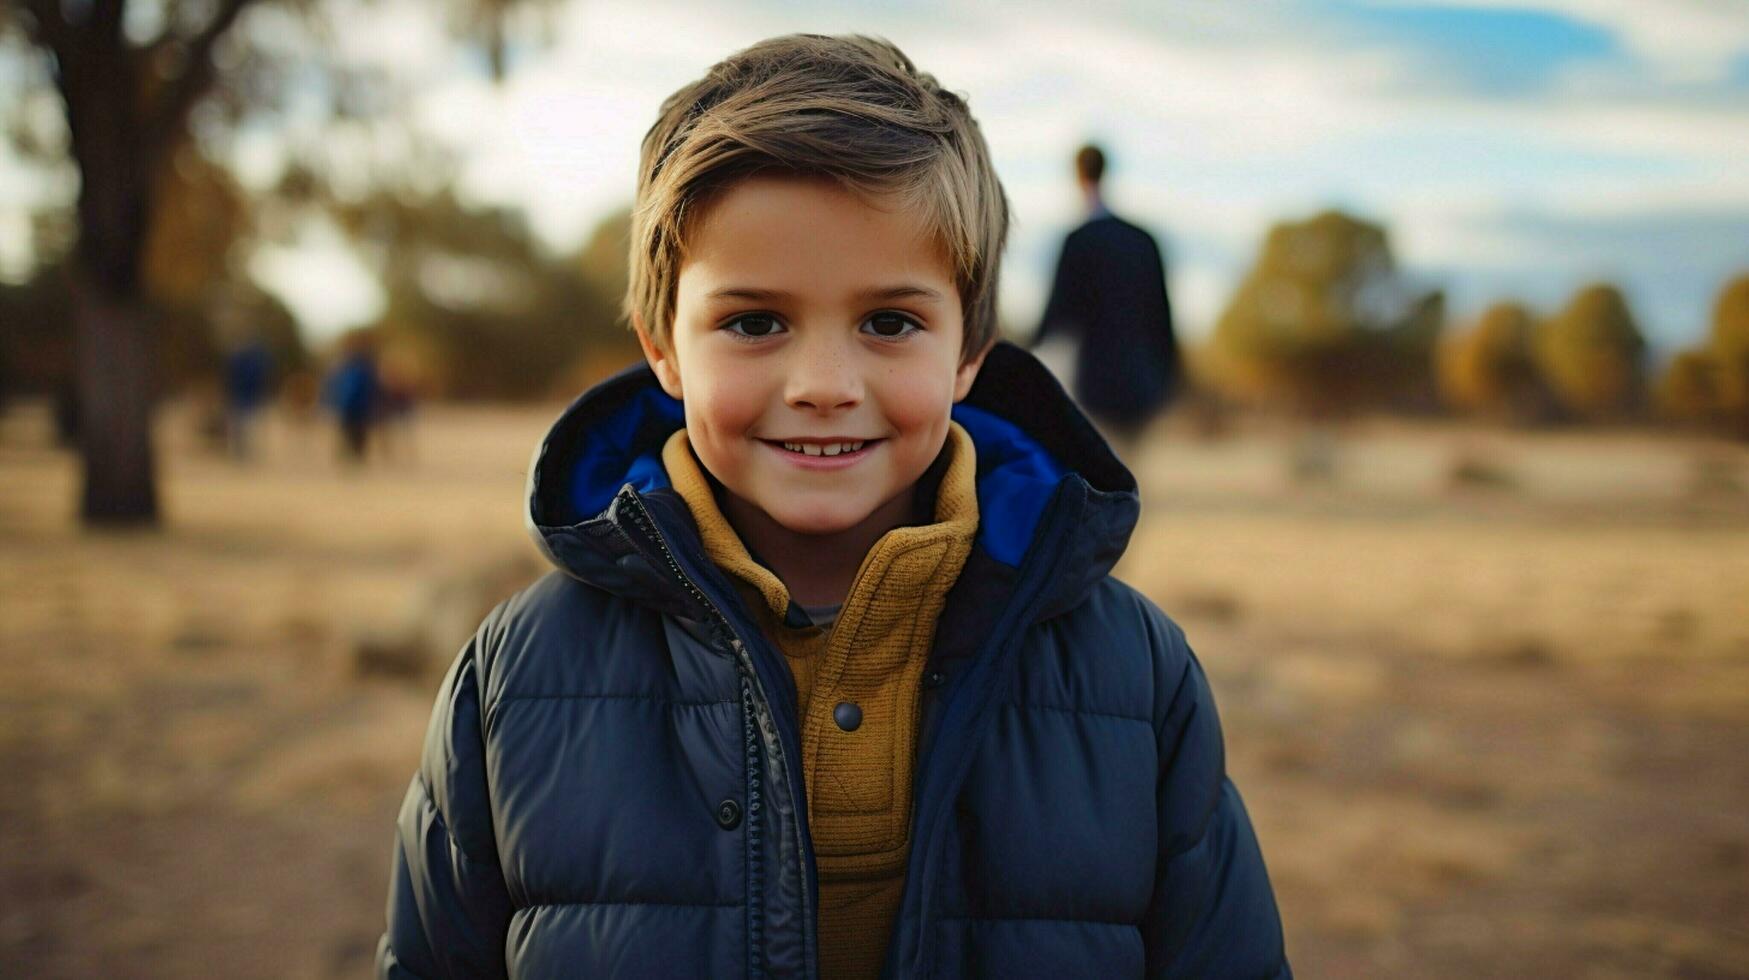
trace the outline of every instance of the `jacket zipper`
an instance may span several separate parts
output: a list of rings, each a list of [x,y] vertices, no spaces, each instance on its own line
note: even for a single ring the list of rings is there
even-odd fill
[[[762,957],[763,942],[762,927],[763,884],[760,816],[762,811],[761,754],[754,718],[755,714],[753,680],[744,670],[739,670],[741,685],[747,788],[745,816],[747,830],[746,839],[748,911],[746,929],[748,940],[748,978],[757,978],[763,974]]]
[[[748,977],[758,977],[762,974],[763,918],[763,878],[756,860],[763,853],[755,813],[763,809],[761,775],[763,759],[755,716],[760,707],[769,712],[769,703],[748,651],[725,614],[684,572],[639,495],[629,484],[622,488],[618,496],[630,504],[630,512],[636,524],[659,548],[673,577],[701,604],[708,609],[729,639],[741,681],[743,699],[744,731],[749,796],[746,811],[749,868],[748,889],[749,944]],[[811,927],[812,915],[806,915],[804,929],[804,952],[814,945],[805,934]],[[807,879],[804,841],[802,846],[804,857],[803,889],[805,906],[812,906],[806,895]],[[781,740],[776,750],[782,751]]]

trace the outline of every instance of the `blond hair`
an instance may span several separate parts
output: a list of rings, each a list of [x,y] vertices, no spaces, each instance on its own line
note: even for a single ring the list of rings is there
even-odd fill
[[[1009,217],[1008,204],[983,137],[963,98],[945,90],[890,42],[873,37],[795,34],[765,40],[725,59],[668,98],[642,143],[636,204],[633,211],[626,316],[666,347],[674,315],[676,287],[688,228],[713,197],[738,180],[758,172],[830,177],[859,195],[894,200],[900,208],[918,212],[949,258],[960,295],[964,325],[961,361],[980,351],[997,336],[996,286]]]

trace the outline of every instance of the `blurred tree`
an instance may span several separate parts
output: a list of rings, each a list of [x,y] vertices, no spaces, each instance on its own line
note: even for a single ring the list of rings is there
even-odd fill
[[[1215,385],[1241,398],[1289,404],[1319,414],[1348,412],[1363,407],[1429,397],[1432,390],[1432,352],[1443,320],[1444,296],[1437,291],[1416,293],[1398,272],[1383,228],[1332,210],[1302,222],[1283,222],[1270,229],[1260,255],[1216,324],[1208,360]]]
[[[143,309],[151,332],[159,338],[154,389],[169,390],[217,376],[223,348],[253,334],[267,343],[282,371],[305,361],[303,346],[284,306],[263,293],[234,261],[237,245],[251,235],[254,218],[251,199],[230,174],[186,142],[164,163],[153,191],[156,202],[142,255]],[[220,337],[219,323],[229,335]]]
[[[629,252],[631,236],[631,211],[629,206],[617,210],[600,221],[578,254],[577,260],[584,284],[597,308],[578,324],[585,336],[586,350],[566,386],[578,391],[614,371],[643,357],[622,310],[629,279]]]
[[[1658,380],[1654,392],[1654,403],[1660,415],[1672,421],[1690,424],[1709,424],[1717,421],[1719,406],[1716,365],[1708,350],[1698,349],[1680,352],[1672,360]]]
[[[141,315],[158,348],[148,369],[149,391],[167,391],[216,376],[221,346],[249,335],[264,341],[281,371],[295,369],[307,362],[307,353],[289,310],[254,284],[233,262],[237,242],[250,234],[251,202],[229,173],[186,145],[161,172],[155,193],[159,200],[144,247]],[[24,284],[0,290],[0,321],[8,328],[0,333],[0,389],[62,397],[75,382],[73,316],[66,258],[40,265]],[[223,323],[230,336],[218,336],[214,325]]]
[[[1742,437],[1749,438],[1749,274],[1743,274],[1732,280],[1722,289],[1715,306],[1712,328],[1709,338],[1710,354],[1716,366],[1719,410],[1726,424]]]
[[[629,254],[631,230],[631,211],[629,207],[623,207],[611,213],[599,222],[578,253],[577,262],[584,284],[598,296],[610,298],[617,306],[625,294],[629,278]],[[629,330],[629,325],[621,325],[624,329]]]
[[[237,41],[233,31],[246,7],[274,9],[297,18],[316,18],[321,8],[314,0],[163,0],[153,3],[118,0],[8,0],[0,9],[0,41],[11,43],[20,32],[51,59],[51,73],[64,110],[69,155],[79,173],[76,209],[77,240],[71,263],[79,433],[86,470],[80,512],[87,523],[155,523],[158,515],[151,436],[153,353],[150,318],[145,309],[146,254],[165,164],[190,138],[190,123],[202,105],[212,104],[232,121],[255,102],[276,107],[291,97],[282,77],[288,60],[250,57],[284,41],[271,29]],[[503,77],[508,54],[505,25],[527,3],[516,0],[449,0],[451,28],[469,34],[483,30],[494,77]],[[337,78],[331,88],[336,117],[368,115],[380,100],[370,84]],[[13,146],[28,154],[47,149],[16,139]]]
[[[233,243],[248,235],[252,217],[246,195],[227,171],[209,161],[192,146],[182,145],[158,172],[152,194],[156,202],[143,246],[142,269],[144,290],[152,301],[188,309],[201,308],[229,272],[229,257]]]
[[[72,380],[71,295],[65,284],[67,270],[60,262],[38,267],[31,279],[15,284],[0,282],[0,392],[9,397],[21,394],[61,395]]]
[[[1494,304],[1484,312],[1472,329],[1442,343],[1438,362],[1440,391],[1447,405],[1467,412],[1509,421],[1531,421],[1543,417],[1548,411],[1548,395],[1537,370],[1533,348],[1535,321],[1530,311],[1519,303],[1507,301]]]
[[[446,191],[424,197],[384,193],[340,210],[344,226],[375,263],[389,299],[378,332],[384,358],[417,376],[426,393],[445,397],[506,399],[545,397],[564,390],[582,358],[610,351],[623,365],[637,354],[636,344],[617,324],[619,299],[624,293],[624,249],[614,258],[612,243],[624,240],[625,220],[620,214],[606,220],[577,256],[550,256],[536,243],[519,212],[500,209],[468,209]]]
[[[1646,345],[1620,291],[1609,284],[1594,284],[1581,289],[1563,310],[1542,323],[1536,334],[1537,363],[1563,410],[1573,417],[1585,419],[1619,418],[1639,408],[1644,391],[1643,365]]]
[[[72,154],[80,174],[77,208],[79,234],[72,266],[79,435],[87,468],[81,510],[87,522],[155,522],[157,507],[150,436],[152,356],[142,303],[142,261],[161,165],[183,136],[190,108],[212,83],[212,53],[248,0],[222,0],[197,27],[184,22],[168,25],[153,43],[136,47],[124,30],[126,2],[109,0],[73,5],[50,0],[28,0],[21,8],[33,42],[52,55],[54,80],[63,100]],[[18,14],[10,4],[5,9],[8,30]]]

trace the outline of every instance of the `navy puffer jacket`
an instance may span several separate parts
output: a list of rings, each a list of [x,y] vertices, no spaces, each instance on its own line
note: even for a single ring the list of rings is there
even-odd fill
[[[684,415],[641,364],[589,390],[563,414],[539,449],[529,475],[529,525],[557,569],[489,615],[445,676],[400,820],[378,971],[385,977],[816,977],[815,872],[805,805],[793,682],[780,653],[762,637],[730,581],[707,560],[685,503],[669,485],[658,452]],[[1239,794],[1225,774],[1221,731],[1207,683],[1179,628],[1142,595],[1107,575],[1129,541],[1139,508],[1135,480],[1033,356],[1004,343],[991,352],[970,395],[952,411],[977,445],[980,526],[973,552],[946,603],[926,669],[909,867],[884,973],[890,977],[1289,977],[1273,890]]]

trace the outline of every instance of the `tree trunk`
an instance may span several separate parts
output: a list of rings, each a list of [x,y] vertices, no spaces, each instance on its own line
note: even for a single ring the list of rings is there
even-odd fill
[[[190,108],[213,84],[212,50],[251,0],[218,0],[205,28],[180,39],[172,29],[141,49],[131,46],[124,31],[127,0],[69,3],[64,0],[30,0],[26,6],[34,42],[54,55],[55,80],[65,104],[72,154],[81,178],[77,207],[79,231],[74,288],[77,413],[86,474],[80,514],[91,525],[153,525],[159,521],[150,425],[159,372],[141,285],[141,266],[159,167],[186,133]],[[184,66],[173,78],[154,74],[161,52],[182,49]]]
[[[62,84],[74,157],[81,173],[77,208],[80,230],[73,277],[76,389],[79,405],[79,436],[85,468],[81,515],[87,525],[155,525],[158,518],[149,423],[158,369],[150,341],[140,274],[158,155],[143,128],[138,105],[139,66],[131,60],[118,34],[89,25],[81,31],[83,47],[72,54]]]
[[[80,439],[85,467],[81,515],[87,525],[156,525],[158,517],[151,424],[157,373],[148,321],[139,301],[112,300],[82,276],[75,286],[75,345]]]

